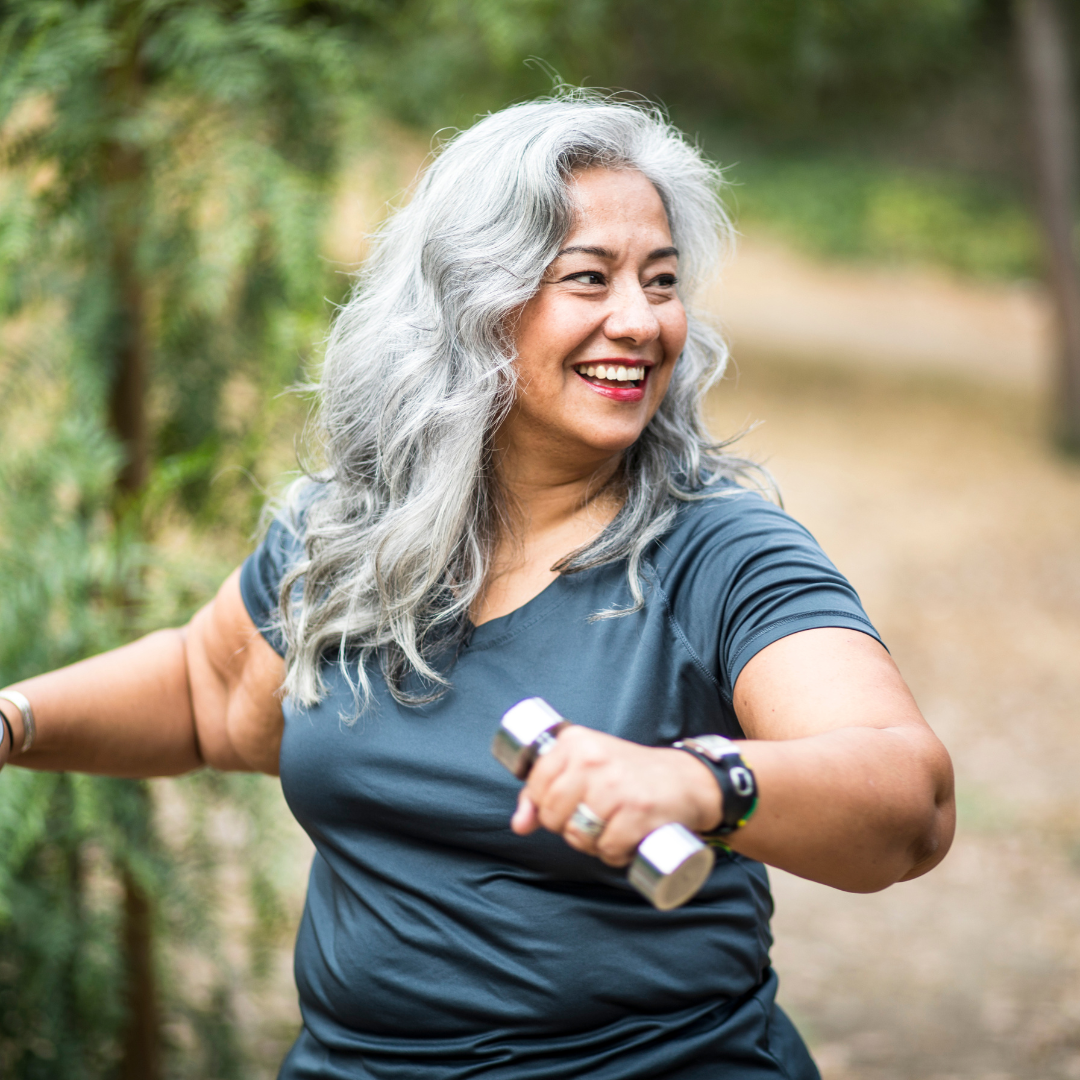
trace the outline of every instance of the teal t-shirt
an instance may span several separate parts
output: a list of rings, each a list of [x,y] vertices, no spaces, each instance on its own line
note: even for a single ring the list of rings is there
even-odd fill
[[[648,553],[646,606],[630,616],[591,621],[591,614],[630,603],[623,563],[561,577],[520,609],[470,630],[447,670],[453,686],[439,702],[421,707],[399,706],[374,668],[375,703],[351,724],[352,692],[337,666],[327,663],[327,697],[310,711],[286,703],[280,763],[284,796],[317,847],[295,956],[304,1028],[280,1072],[284,1079],[457,1080],[482,1076],[509,1080],[697,1078],[810,1080],[818,1074],[794,1028],[774,1003],[776,980],[769,964],[771,898],[764,866],[734,853],[722,856],[701,893],[683,908],[659,913],[628,885],[626,877],[544,831],[520,838],[508,828],[520,784],[492,758],[489,743],[504,711],[522,698],[539,695],[572,720],[645,745],[665,745],[692,734],[742,735],[730,700],[739,671],[754,654],[780,637],[815,627],[848,627],[877,637],[853,589],[805,529],[754,492],[738,492],[682,506],[673,529]],[[257,627],[268,627],[284,571],[302,553],[302,542],[277,521],[241,571],[243,599]],[[267,628],[266,638],[281,652],[281,641]]]

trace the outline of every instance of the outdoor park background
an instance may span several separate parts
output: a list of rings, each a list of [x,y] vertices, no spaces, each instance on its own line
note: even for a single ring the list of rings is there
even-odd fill
[[[788,510],[809,526],[856,587],[958,769],[959,831],[951,856],[929,876],[870,897],[843,894],[774,872],[780,998],[806,1034],[827,1080],[1079,1080],[1080,1069],[1080,553],[1080,463],[1067,447],[1053,294],[1044,284],[1045,217],[1035,213],[1040,176],[1018,51],[1018,16],[1055,6],[978,0],[686,0],[670,4],[489,0],[485,3],[58,2],[0,3],[0,685],[188,617],[250,549],[262,503],[295,467],[308,402],[283,391],[317,368],[319,336],[371,229],[411,181],[432,147],[432,132],[551,86],[538,55],[568,79],[656,96],[729,172],[728,202],[741,232],[739,251],[704,304],[729,332],[734,362],[709,403],[718,436],[756,424],[742,444],[777,476]],[[24,1078],[272,1077],[298,1026],[290,954],[311,851],[268,778],[203,775],[148,785],[5,770],[0,779],[0,1075]],[[1075,55],[1080,27],[1065,22],[1057,40]]]

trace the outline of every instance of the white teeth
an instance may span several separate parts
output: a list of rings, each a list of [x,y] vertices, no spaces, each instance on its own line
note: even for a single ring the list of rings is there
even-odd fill
[[[611,381],[641,381],[645,376],[645,369],[643,365],[629,367],[622,365],[590,365],[576,367],[579,374]]]

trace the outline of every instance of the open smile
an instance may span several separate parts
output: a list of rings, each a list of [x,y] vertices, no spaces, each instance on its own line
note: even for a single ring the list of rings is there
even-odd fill
[[[574,365],[574,370],[593,390],[608,398],[621,401],[640,401],[644,396],[644,391],[651,365],[604,362]]]

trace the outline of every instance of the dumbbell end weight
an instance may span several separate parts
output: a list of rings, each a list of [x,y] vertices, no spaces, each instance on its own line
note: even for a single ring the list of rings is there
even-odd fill
[[[519,779],[525,780],[536,758],[553,739],[558,730],[568,722],[541,697],[532,697],[519,702],[505,713],[499,728],[494,737],[491,748],[494,757]]]
[[[628,881],[659,910],[668,911],[683,905],[697,893],[709,876],[715,864],[715,852],[680,823],[670,823],[656,829],[644,838],[638,848],[628,874]]]

